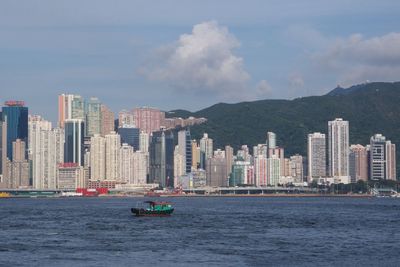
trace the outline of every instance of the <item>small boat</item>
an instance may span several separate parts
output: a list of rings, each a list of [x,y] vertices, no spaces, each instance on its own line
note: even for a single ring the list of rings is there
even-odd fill
[[[136,215],[137,216],[160,217],[169,216],[173,213],[174,209],[171,204],[171,203],[166,202],[162,202],[146,201],[147,202],[144,202],[149,204],[149,208],[133,208],[131,209],[132,213]]]

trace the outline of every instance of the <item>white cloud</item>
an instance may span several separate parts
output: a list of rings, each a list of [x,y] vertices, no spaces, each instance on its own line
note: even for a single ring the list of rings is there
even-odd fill
[[[197,94],[205,92],[221,97],[227,100],[236,100],[247,97],[249,95],[247,83],[251,76],[245,70],[243,64],[243,59],[234,53],[234,49],[240,46],[239,41],[229,32],[227,28],[221,26],[215,21],[209,21],[194,25],[192,33],[181,35],[178,41],[174,44],[162,47],[156,52],[154,58],[141,68],[140,72],[149,79],[168,83],[172,87],[181,91]]]
[[[322,67],[327,71],[331,71],[338,74],[338,82],[342,85],[347,86],[368,80],[373,81],[391,81],[398,80],[400,76],[400,33],[390,33],[382,36],[370,38],[366,38],[360,34],[354,34],[347,38],[338,39],[327,49],[314,54],[312,58],[319,68]]]

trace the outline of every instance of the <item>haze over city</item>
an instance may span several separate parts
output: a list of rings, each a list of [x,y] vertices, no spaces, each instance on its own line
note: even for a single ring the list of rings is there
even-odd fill
[[[34,114],[40,114],[55,123],[57,106],[54,101],[60,93],[76,93],[85,97],[96,96],[115,112],[125,108],[130,109],[136,106],[152,106],[167,110],[181,108],[194,111],[219,102],[234,102],[259,99],[290,98],[327,93],[338,84],[344,87],[367,81],[395,81],[400,75],[400,35],[398,31],[400,2],[396,1],[308,1],[304,2],[288,1],[150,1],[85,1],[81,2],[65,1],[2,1],[0,12],[0,73],[1,102],[11,99],[25,100]]]

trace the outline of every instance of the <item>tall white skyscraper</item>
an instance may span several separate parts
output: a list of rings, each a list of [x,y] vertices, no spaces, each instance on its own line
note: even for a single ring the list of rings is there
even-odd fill
[[[106,166],[106,151],[105,138],[103,137],[99,134],[95,134],[91,139],[90,146],[90,166],[91,170],[90,175],[90,180],[95,181],[102,181],[106,179],[106,172],[105,174]]]
[[[121,140],[119,135],[114,132],[110,132],[112,133],[106,135],[105,137],[106,141],[106,155],[105,159],[106,163],[106,180],[116,181],[121,182],[120,169],[120,154]]]
[[[149,151],[149,134],[143,131],[142,130],[139,136],[139,149],[140,151],[148,153]]]
[[[43,119],[39,116],[29,116],[28,126],[29,140],[29,158],[32,163],[32,178],[33,188],[38,189],[56,189],[57,185],[56,183],[57,167],[59,164],[63,162],[64,136],[62,129],[52,129],[51,123]]]
[[[329,144],[328,149],[329,160],[328,165],[329,175],[335,178],[336,181],[340,183],[350,183],[349,174],[349,122],[344,120],[340,118],[337,118],[333,121],[328,121],[328,127],[329,137],[328,142]]]
[[[325,134],[317,132],[316,133],[308,134],[307,150],[308,162],[308,182],[312,182],[314,178],[326,177],[326,141]]]
[[[134,166],[133,157],[134,151],[133,147],[125,143],[123,143],[120,149],[120,172],[121,182],[128,183],[132,180],[134,173]]]
[[[276,134],[272,132],[267,132],[267,142],[268,148],[275,148],[276,146]]]
[[[130,183],[137,184],[145,184],[147,183],[147,179],[149,162],[149,156],[147,152],[137,151],[133,153],[133,180],[130,181]]]

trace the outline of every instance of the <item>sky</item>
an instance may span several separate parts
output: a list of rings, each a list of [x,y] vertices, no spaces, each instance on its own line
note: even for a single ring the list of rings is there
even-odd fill
[[[115,112],[139,106],[153,106],[164,110],[181,109],[196,111],[219,102],[232,103],[262,99],[290,99],[312,95],[323,95],[338,85],[345,87],[370,81],[400,81],[400,0],[373,1],[369,0],[336,1],[314,0],[294,1],[276,0],[204,0],[194,1],[186,0],[108,1],[102,0],[56,1],[52,0],[28,1],[2,0],[0,4],[0,103],[11,99],[25,101],[32,114],[37,114],[55,122],[57,118],[57,95],[64,93],[80,94],[86,98],[93,96],[97,97]]]

